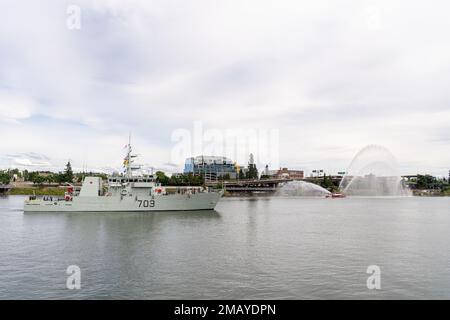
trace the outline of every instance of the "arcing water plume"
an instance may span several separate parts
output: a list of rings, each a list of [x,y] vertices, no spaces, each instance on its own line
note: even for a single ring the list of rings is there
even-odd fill
[[[283,196],[323,196],[331,193],[324,188],[318,185],[311,183],[303,181],[290,181],[284,185],[277,191],[276,195]]]
[[[357,153],[351,162],[347,171],[340,184],[340,190],[344,193],[348,195],[375,196],[399,196],[410,195],[409,191],[403,184],[399,171],[399,166],[395,158],[387,148],[377,145],[368,145]]]

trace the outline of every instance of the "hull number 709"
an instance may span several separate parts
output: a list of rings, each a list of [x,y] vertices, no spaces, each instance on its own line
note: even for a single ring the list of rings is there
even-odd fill
[[[139,208],[140,207],[154,207],[155,205],[155,200],[137,200]]]

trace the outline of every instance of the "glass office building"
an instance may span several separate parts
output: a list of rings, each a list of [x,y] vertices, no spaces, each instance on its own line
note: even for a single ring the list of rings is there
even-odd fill
[[[209,156],[196,156],[198,157],[187,158],[185,164],[184,173],[191,173],[203,176],[206,181],[217,180],[222,176],[228,175],[232,179],[236,178],[236,169],[235,165],[232,160],[225,157]]]

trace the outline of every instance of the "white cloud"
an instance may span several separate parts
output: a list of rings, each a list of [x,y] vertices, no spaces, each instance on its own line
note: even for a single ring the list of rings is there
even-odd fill
[[[175,1],[62,1],[41,0],[1,2],[0,27],[0,125],[9,138],[0,140],[0,153],[43,152],[53,159],[73,159],[80,168],[86,162],[95,167],[114,167],[121,159],[120,148],[132,130],[137,150],[143,150],[144,161],[159,167],[170,161],[171,132],[178,128],[192,128],[193,121],[203,121],[205,128],[223,129],[239,127],[280,128],[280,160],[284,165],[307,168],[324,167],[334,172],[346,166],[357,151],[368,144],[381,144],[391,149],[407,173],[418,171],[446,174],[450,156],[442,150],[449,148],[450,134],[448,130],[450,94],[447,88],[450,77],[450,47],[447,34],[450,26],[447,1],[437,1],[427,6],[421,1],[255,1]],[[66,29],[66,8],[70,3],[81,7],[81,30]]]
[[[0,91],[0,121],[9,121],[13,122],[30,117],[35,110],[38,109],[35,102],[27,97],[13,94],[6,92]]]

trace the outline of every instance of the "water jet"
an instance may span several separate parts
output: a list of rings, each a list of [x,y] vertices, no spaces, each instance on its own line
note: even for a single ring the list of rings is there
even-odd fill
[[[403,196],[410,195],[409,190],[404,185],[400,173],[398,162],[388,149],[379,145],[368,145],[359,151],[352,160],[345,175],[340,183],[339,189],[346,195],[367,196]]]

